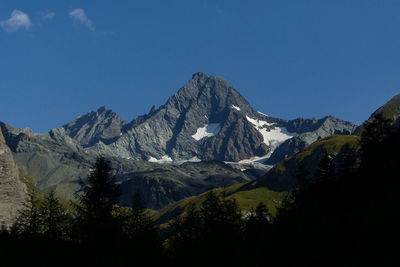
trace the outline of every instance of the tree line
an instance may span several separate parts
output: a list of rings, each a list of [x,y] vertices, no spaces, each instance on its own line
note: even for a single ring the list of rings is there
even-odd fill
[[[311,174],[301,165],[296,178],[297,184],[288,194],[274,219],[263,203],[258,204],[253,210],[245,212],[240,210],[236,200],[227,196],[225,191],[218,193],[211,191],[206,194],[205,199],[200,205],[191,205],[165,229],[156,226],[149,211],[145,207],[139,191],[132,199],[131,208],[118,206],[120,195],[118,187],[112,178],[110,162],[103,158],[99,158],[86,181],[81,181],[81,187],[70,209],[66,209],[52,192],[41,198],[31,192],[17,221],[10,231],[4,229],[0,234],[0,265],[13,266],[40,265],[45,266],[286,266],[395,266],[399,261],[397,257],[397,247],[392,245],[399,238],[399,215],[400,194],[398,194],[400,166],[400,130],[391,126],[390,121],[380,117],[366,125],[361,135],[360,150],[354,151],[346,147],[341,151],[342,156],[337,167],[328,152],[324,154],[315,174]]]

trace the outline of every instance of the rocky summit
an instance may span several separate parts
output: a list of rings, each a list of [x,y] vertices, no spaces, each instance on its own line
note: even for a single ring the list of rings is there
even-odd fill
[[[116,113],[111,111],[112,110],[107,110],[105,106],[99,108],[96,112],[94,111],[82,116],[80,116],[71,122],[64,125],[65,133],[69,136],[75,140],[84,147],[90,146],[101,141],[102,142],[107,144],[111,142],[116,138],[120,136],[122,128],[127,122],[121,120],[120,116]]]
[[[197,73],[159,108],[153,106],[149,113],[138,117],[128,122],[122,120],[118,114],[104,107],[80,116],[68,123],[45,134],[34,134],[28,129],[16,129],[4,123],[0,123],[6,144],[11,150],[15,162],[26,174],[30,176],[38,187],[47,192],[53,190],[60,196],[67,199],[72,199],[79,188],[79,179],[85,179],[98,156],[104,156],[111,161],[114,173],[122,192],[122,204],[129,204],[131,196],[138,190],[144,193],[147,207],[159,209],[170,203],[186,197],[202,193],[212,188],[231,185],[242,182],[253,180],[267,171],[267,167],[253,160],[268,160],[267,164],[274,164],[322,138],[335,134],[347,135],[355,131],[356,125],[330,116],[320,119],[303,119],[287,120],[268,116],[253,109],[243,96],[223,79],[215,76],[209,76],[203,73]]]
[[[287,141],[279,151],[279,156],[274,156],[274,163],[317,140],[333,134],[350,134],[355,130],[355,125],[330,116],[320,120],[312,119],[298,119],[289,121],[268,116],[254,110],[238,91],[231,87],[228,82],[221,78],[200,73],[195,73],[189,82],[185,85],[162,106],[157,109],[153,106],[150,112],[133,120],[128,124],[121,120],[119,115],[102,107],[96,112],[92,111],[63,126],[66,134],[94,154],[109,155],[136,160],[163,161],[178,161],[194,159],[205,160],[238,161],[258,157],[264,157],[270,154],[283,143]],[[297,137],[289,145],[287,140]]]

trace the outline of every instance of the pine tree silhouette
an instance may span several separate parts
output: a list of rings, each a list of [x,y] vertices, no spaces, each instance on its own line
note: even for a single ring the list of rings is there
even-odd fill
[[[87,239],[86,241],[101,243],[101,239],[107,240],[118,233],[118,231],[116,231],[118,223],[113,213],[120,197],[120,191],[113,178],[111,178],[111,165],[105,158],[101,157],[97,159],[97,160],[88,178],[87,182],[80,181],[81,189],[76,195],[79,203],[74,206],[77,212],[77,225],[79,233],[79,238]]]
[[[37,238],[41,234],[43,233],[43,210],[41,205],[40,200],[36,193],[32,191],[28,193],[28,196],[24,204],[24,208],[19,211],[19,215],[13,227],[13,231],[17,233],[26,237],[33,237]]]
[[[61,204],[59,200],[55,195],[54,191],[51,191],[45,198],[43,205],[43,215],[44,235],[48,238],[53,240],[66,238],[67,233],[72,219],[65,209]]]
[[[333,177],[335,174],[335,167],[331,157],[327,152],[325,152],[320,161],[318,165],[318,169],[315,175],[317,181],[319,181],[327,179]]]

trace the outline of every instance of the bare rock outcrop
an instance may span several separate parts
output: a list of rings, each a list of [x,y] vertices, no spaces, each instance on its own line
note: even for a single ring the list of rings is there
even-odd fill
[[[6,145],[1,129],[0,130],[0,225],[4,225],[6,227],[10,227],[18,215],[18,210],[22,209],[24,203],[27,190],[25,185],[19,180],[19,175],[17,166],[14,162],[12,154],[8,146]]]

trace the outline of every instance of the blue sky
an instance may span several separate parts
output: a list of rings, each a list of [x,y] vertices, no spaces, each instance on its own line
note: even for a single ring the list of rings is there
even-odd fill
[[[99,0],[95,1],[55,0],[4,0],[0,10],[0,120],[17,127],[30,127],[36,132],[46,132],[51,128],[60,126],[79,115],[104,105],[119,113],[123,119],[130,120],[149,111],[152,105],[161,105],[198,71],[226,78],[256,109],[272,116],[290,119],[298,117],[322,117],[329,114],[360,124],[376,109],[400,91],[400,1],[385,0],[317,1],[251,1],[217,0],[151,1]]]

